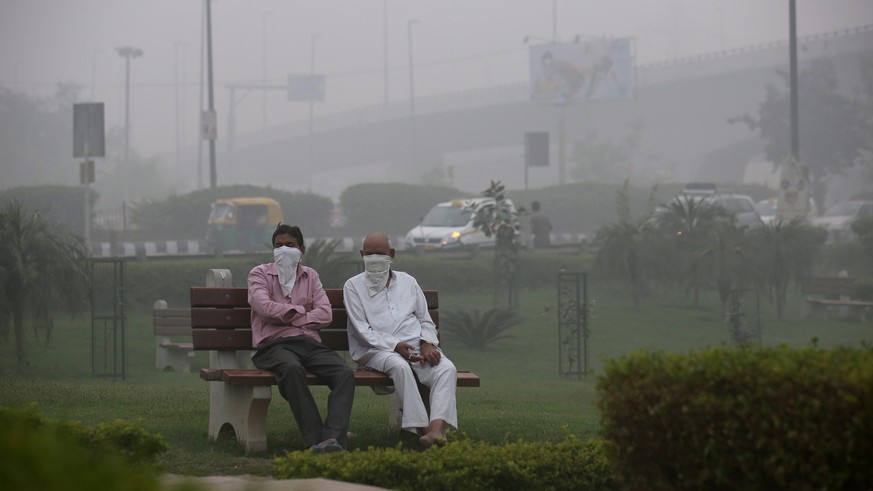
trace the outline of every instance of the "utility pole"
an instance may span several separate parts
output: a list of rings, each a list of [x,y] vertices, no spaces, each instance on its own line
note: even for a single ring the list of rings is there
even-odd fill
[[[206,0],[206,16],[207,38],[207,62],[208,84],[208,110],[214,124],[218,124],[215,115],[213,80],[212,32],[211,23],[211,4],[212,0]],[[215,188],[217,184],[216,153],[216,136],[214,132],[209,135],[210,185],[211,188]]]

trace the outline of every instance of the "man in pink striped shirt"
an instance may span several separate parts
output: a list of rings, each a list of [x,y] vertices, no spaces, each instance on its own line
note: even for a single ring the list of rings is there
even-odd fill
[[[288,401],[306,446],[319,453],[342,451],[345,446],[355,387],[353,371],[336,352],[322,345],[318,330],[329,325],[332,319],[331,307],[317,272],[313,269],[298,263],[305,251],[304,239],[299,227],[280,223],[272,236],[274,262],[258,265],[248,275],[248,300],[250,305],[253,345],[258,349],[252,359],[257,368],[276,372],[280,394]],[[328,400],[327,418],[322,419],[306,381],[307,370],[325,380],[331,390]]]

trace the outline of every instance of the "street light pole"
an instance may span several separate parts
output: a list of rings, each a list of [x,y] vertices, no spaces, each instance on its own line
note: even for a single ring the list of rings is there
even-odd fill
[[[389,100],[388,77],[389,77],[388,64],[388,11],[387,0],[383,0],[383,47],[384,69],[384,106],[387,108]]]
[[[553,0],[552,12],[553,22],[553,43],[558,43],[557,26],[557,0]]]
[[[266,73],[267,67],[267,40],[266,29],[267,17],[272,12],[268,11],[263,13],[262,22],[262,85],[265,87],[262,91],[262,129],[266,131],[267,121],[267,98],[266,93],[267,77]]]
[[[409,68],[410,96],[411,139],[411,156],[410,169],[417,164],[417,141],[415,103],[414,78],[413,50],[412,35],[412,25],[420,22],[415,19],[410,19],[408,22]]]
[[[127,175],[129,172],[129,146],[130,124],[130,63],[132,58],[136,58],[143,55],[143,51],[139,48],[127,47],[119,47],[115,49],[121,57],[125,58],[125,112],[124,135],[124,172],[122,175],[122,199],[125,204],[128,200],[128,182]]]

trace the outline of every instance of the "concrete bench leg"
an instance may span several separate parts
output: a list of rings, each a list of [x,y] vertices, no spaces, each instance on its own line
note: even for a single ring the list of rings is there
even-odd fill
[[[191,364],[195,355],[193,351],[171,346],[173,343],[169,338],[160,335],[156,339],[156,370],[163,371],[169,368],[178,373],[191,373]]]
[[[272,397],[272,386],[233,385],[220,382],[211,382],[210,390],[209,436],[216,440],[224,427],[230,426],[238,440],[245,445],[246,453],[262,452],[266,450],[267,440],[265,426],[268,408]]]

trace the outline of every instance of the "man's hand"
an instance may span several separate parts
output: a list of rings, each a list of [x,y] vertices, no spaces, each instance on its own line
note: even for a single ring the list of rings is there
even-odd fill
[[[415,347],[408,343],[400,342],[395,347],[394,351],[401,355],[405,359],[411,362],[417,362],[423,360],[422,356],[413,354]]]
[[[441,357],[441,352],[433,345],[429,343],[422,341],[420,350],[421,356],[421,361],[432,366],[435,366],[440,363]]]
[[[284,314],[282,319],[283,323],[287,325],[291,325],[292,320],[299,314],[296,309],[290,309]]]

